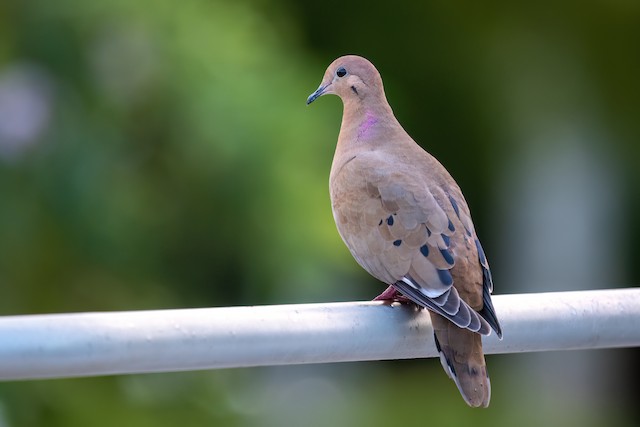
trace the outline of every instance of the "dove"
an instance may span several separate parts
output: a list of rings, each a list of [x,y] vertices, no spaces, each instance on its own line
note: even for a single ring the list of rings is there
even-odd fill
[[[319,88],[308,97],[307,105],[324,95],[333,94],[341,98],[343,105],[342,121],[330,173],[330,196],[333,215],[339,233],[357,263],[374,277],[389,286],[375,300],[409,301],[429,310],[436,346],[444,370],[455,383],[466,403],[472,407],[487,407],[490,401],[491,389],[482,347],[482,335],[489,335],[492,329],[501,338],[502,332],[491,298],[493,284],[488,262],[473,225],[468,205],[458,185],[441,163],[417,144],[398,122],[386,98],[380,74],[371,62],[361,56],[349,55],[337,59],[328,66]]]

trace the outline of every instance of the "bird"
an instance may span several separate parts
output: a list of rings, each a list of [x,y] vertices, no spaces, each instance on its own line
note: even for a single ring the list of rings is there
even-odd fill
[[[359,265],[375,278],[389,286],[375,300],[410,302],[429,311],[437,350],[444,370],[455,383],[466,403],[472,407],[488,407],[490,400],[491,388],[482,347],[482,336],[490,334],[492,329],[502,339],[502,330],[491,299],[493,283],[488,261],[475,231],[468,205],[459,186],[441,163],[414,141],[397,120],[387,100],[380,74],[370,61],[360,56],[348,55],[334,60],[328,67],[318,88],[307,99],[307,106],[323,95],[336,94],[343,102],[342,120],[329,178],[332,212],[340,236]]]

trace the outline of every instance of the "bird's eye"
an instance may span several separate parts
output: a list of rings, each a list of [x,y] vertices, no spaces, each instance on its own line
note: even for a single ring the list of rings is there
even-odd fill
[[[339,77],[344,77],[347,73],[346,69],[343,67],[341,67],[336,70],[336,75]]]

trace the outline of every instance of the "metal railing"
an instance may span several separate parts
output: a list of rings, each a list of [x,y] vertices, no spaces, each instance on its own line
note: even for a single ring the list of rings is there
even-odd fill
[[[348,302],[340,303],[144,311],[12,316],[0,317],[0,380],[51,378],[276,365],[431,357],[436,356],[429,314],[410,306],[390,305],[379,302]],[[504,340],[498,340],[495,334],[483,339],[486,354],[558,350],[607,348],[640,346],[640,288],[625,289],[507,295],[493,296],[494,304],[504,330]]]

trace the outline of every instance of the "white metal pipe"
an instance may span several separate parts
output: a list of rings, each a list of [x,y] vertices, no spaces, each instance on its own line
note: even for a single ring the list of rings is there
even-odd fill
[[[82,376],[294,364],[431,357],[436,355],[429,316],[426,312],[395,304],[390,306],[380,302],[349,302],[341,303],[171,310],[12,316],[0,317],[0,380],[7,380]],[[485,353],[499,353],[640,346],[640,288],[494,296],[494,304],[504,330],[504,338],[501,342],[494,334],[484,340]]]

